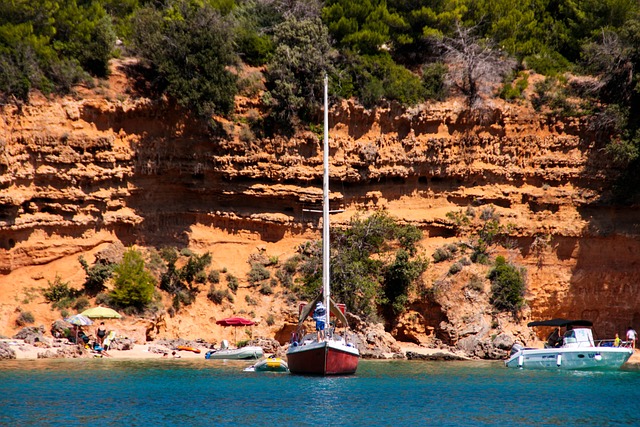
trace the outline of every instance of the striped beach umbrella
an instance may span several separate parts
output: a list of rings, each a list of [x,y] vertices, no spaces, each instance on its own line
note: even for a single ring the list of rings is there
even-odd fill
[[[92,325],[93,321],[89,318],[81,314],[77,314],[63,319],[67,322],[73,325],[81,326],[85,326]]]

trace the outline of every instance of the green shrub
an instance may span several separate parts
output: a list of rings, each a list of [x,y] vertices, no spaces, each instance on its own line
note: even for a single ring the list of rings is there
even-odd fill
[[[75,301],[75,298],[67,297],[63,298],[56,302],[52,304],[52,308],[61,310],[71,308]]]
[[[96,295],[106,289],[105,283],[112,275],[114,266],[111,264],[100,262],[95,263],[94,265],[90,267],[84,257],[80,256],[78,259],[83,269],[85,270],[86,278],[83,286],[88,295]]]
[[[248,305],[253,306],[257,305],[259,303],[250,295],[246,295],[245,297],[245,301],[246,301]]]
[[[197,294],[200,290],[197,285],[206,283],[211,273],[207,276],[205,269],[211,262],[211,256],[208,252],[202,255],[198,255],[185,248],[180,253],[174,248],[164,248],[161,252],[161,256],[167,263],[166,267],[160,278],[160,289],[173,295],[173,305],[175,312],[179,311],[181,305],[189,305],[194,302]],[[181,268],[177,268],[176,264],[181,257],[188,257],[185,264]],[[213,277],[215,280],[215,273]]]
[[[515,76],[511,74],[506,78],[502,88],[499,94],[500,97],[508,101],[518,99],[524,99],[524,92],[528,86],[528,74],[522,72],[518,72]]]
[[[265,34],[260,35],[255,30],[243,28],[239,28],[237,34],[237,45],[239,52],[246,63],[253,66],[261,66],[267,63],[272,57],[275,50],[275,46],[271,37]]]
[[[208,275],[207,277],[209,282],[213,284],[218,284],[220,281],[220,272],[217,270],[211,270]]]
[[[83,296],[77,298],[73,304],[73,308],[77,311],[80,312],[89,307],[90,303],[89,299]]]
[[[217,289],[212,285],[209,290],[207,294],[207,298],[214,303],[219,305],[226,299],[232,303],[233,303],[234,299],[228,289],[222,290]]]
[[[437,263],[445,261],[450,259],[453,258],[453,254],[448,249],[445,245],[436,249],[432,256],[434,260],[435,263]]]
[[[360,100],[363,105],[369,108],[379,104],[381,100],[396,101],[405,106],[411,106],[421,103],[426,97],[426,92],[420,79],[404,67],[395,63],[387,52],[373,56],[359,56],[355,55],[351,57],[347,69],[351,79],[354,83],[354,93]]]
[[[474,251],[471,255],[470,257],[472,262],[483,265],[489,265],[490,263],[489,255],[484,252],[478,251]]]
[[[275,323],[275,318],[273,314],[269,314],[266,319],[266,324],[269,326],[273,326]]]
[[[237,91],[237,76],[228,69],[235,64],[237,57],[233,47],[234,40],[230,18],[225,17],[208,2],[192,2],[185,0],[178,0],[174,2],[168,2],[165,10],[159,11],[150,6],[140,9],[134,17],[132,44],[136,53],[151,64],[163,85],[164,90],[182,106],[191,110],[200,118],[209,120],[212,114],[226,114],[231,112],[234,106],[234,97]]]
[[[424,95],[426,99],[441,101],[445,100],[448,94],[448,89],[445,83],[445,80],[448,70],[446,65],[440,62],[425,65],[422,69],[422,85],[424,89]]]
[[[254,285],[262,281],[270,278],[270,272],[260,263],[255,262],[251,264],[251,269],[248,275],[248,281]]]
[[[449,273],[450,275],[454,275],[461,271],[463,267],[461,263],[457,262],[453,264],[452,264],[449,269]]]
[[[130,307],[137,310],[143,309],[151,302],[154,292],[154,278],[145,268],[145,264],[144,259],[141,253],[134,249],[129,249],[124,253],[122,261],[114,267],[114,288],[109,295],[112,302],[117,306],[123,308]]]
[[[179,311],[182,305],[187,306],[191,305],[195,300],[195,293],[184,290],[180,290],[174,294],[172,301],[172,306],[177,314]]]
[[[108,293],[107,292],[103,292],[96,295],[95,302],[96,305],[103,305],[110,306],[111,304],[111,299]]]
[[[484,290],[484,286],[482,280],[477,274],[473,274],[470,278],[468,283],[467,286],[468,288],[477,292],[483,292]]]
[[[293,274],[289,272],[284,268],[281,268],[276,271],[275,275],[280,282],[283,287],[287,288],[291,288],[293,285]]]
[[[57,274],[53,282],[48,281],[49,287],[42,291],[46,301],[52,303],[56,303],[64,299],[75,299],[81,292],[75,289],[69,287],[69,282],[62,282],[62,280]]]
[[[259,292],[263,295],[272,295],[273,293],[273,291],[271,286],[272,285],[264,283],[260,288]]]
[[[33,324],[35,320],[35,319],[32,313],[27,311],[22,311],[18,317],[15,322],[17,326],[21,326],[20,327],[24,326],[28,324]]]
[[[227,274],[227,285],[230,290],[235,294],[239,286],[238,278],[231,274]]]
[[[524,296],[525,288],[524,269],[519,269],[512,265],[506,262],[505,257],[497,256],[493,269],[489,272],[488,277],[491,281],[491,291],[490,302],[498,311],[508,311],[516,315],[525,304]]]
[[[569,61],[556,51],[543,51],[543,52],[525,57],[523,61],[526,67],[532,69],[538,73],[547,76],[555,76],[565,71],[570,70],[571,64]]]
[[[272,108],[272,116],[278,121],[285,124],[296,123],[300,118],[304,121],[313,121],[322,104],[323,80],[325,73],[331,74],[332,68],[331,60],[334,55],[330,45],[328,33],[320,18],[303,19],[299,20],[291,14],[285,21],[276,26],[273,31],[276,46],[275,51],[265,73],[266,85],[269,92],[269,97],[264,99]]]

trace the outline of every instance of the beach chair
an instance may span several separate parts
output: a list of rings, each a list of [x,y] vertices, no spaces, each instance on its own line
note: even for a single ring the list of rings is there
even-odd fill
[[[116,332],[114,331],[110,331],[105,338],[102,346],[104,350],[108,350],[111,344],[112,344],[116,337]]]

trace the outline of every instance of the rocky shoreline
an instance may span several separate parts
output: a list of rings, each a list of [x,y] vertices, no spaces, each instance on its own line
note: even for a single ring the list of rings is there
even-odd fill
[[[104,358],[116,359],[139,360],[170,358],[203,359],[207,351],[213,348],[213,344],[202,342],[179,339],[173,340],[160,340],[148,343],[139,344],[127,339],[122,339],[105,355],[78,346],[65,339],[54,339],[49,343],[42,341],[28,342],[24,339],[0,339],[0,360],[71,359]],[[409,343],[398,343],[400,351],[396,353],[385,353],[374,359],[390,359],[436,361],[466,361],[479,360],[447,349],[428,348]],[[284,348],[268,340],[256,340],[250,345],[259,345],[263,347],[266,354],[284,355]],[[636,351],[623,367],[624,370],[640,370],[640,352]],[[178,346],[190,347],[197,351],[179,350]]]

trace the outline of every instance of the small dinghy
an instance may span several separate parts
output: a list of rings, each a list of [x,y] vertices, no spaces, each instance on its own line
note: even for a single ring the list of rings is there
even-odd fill
[[[288,366],[286,362],[281,358],[272,356],[265,359],[261,360],[255,364],[243,370],[245,371],[252,372],[288,372]]]

